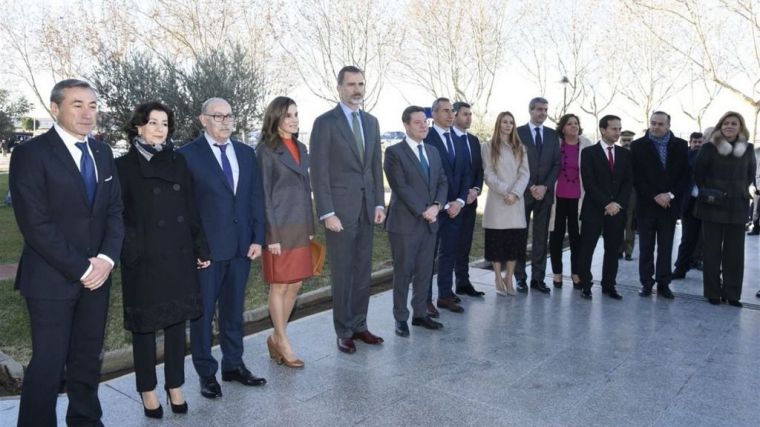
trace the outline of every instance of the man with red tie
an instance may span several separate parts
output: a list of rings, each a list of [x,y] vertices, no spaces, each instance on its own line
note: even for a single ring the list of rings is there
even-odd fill
[[[621,134],[621,119],[613,115],[606,115],[598,122],[602,139],[598,143],[581,150],[581,174],[585,195],[581,212],[581,231],[580,276],[582,287],[581,296],[587,299],[592,299],[591,287],[592,283],[591,265],[594,251],[600,235],[604,237],[604,255],[601,284],[603,294],[618,300],[623,298],[616,290],[616,277],[618,269],[618,252],[623,239],[626,218],[625,211],[628,206],[633,184],[632,170],[629,151],[615,145]]]

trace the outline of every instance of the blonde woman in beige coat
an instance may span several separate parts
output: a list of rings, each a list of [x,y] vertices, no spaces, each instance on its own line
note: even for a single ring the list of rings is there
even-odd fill
[[[484,171],[484,181],[489,187],[482,224],[485,231],[485,259],[492,263],[495,275],[496,294],[503,296],[516,294],[513,284],[513,278],[516,261],[525,257],[527,241],[527,225],[525,215],[523,195],[528,184],[530,175],[526,151],[515,130],[515,118],[509,111],[498,114],[492,139],[481,147]],[[506,263],[506,274],[502,276],[502,265]]]

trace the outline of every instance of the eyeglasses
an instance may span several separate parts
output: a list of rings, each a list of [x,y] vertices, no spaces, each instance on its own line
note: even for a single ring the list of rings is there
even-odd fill
[[[212,117],[214,121],[218,122],[233,121],[235,120],[235,116],[232,114],[228,114],[224,115],[220,114],[202,114],[209,117]]]

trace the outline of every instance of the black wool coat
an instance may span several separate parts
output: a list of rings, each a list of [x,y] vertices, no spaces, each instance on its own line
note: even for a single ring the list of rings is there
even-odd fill
[[[202,307],[199,286],[196,274],[196,259],[210,260],[210,251],[202,229],[195,201],[192,178],[182,155],[167,149],[153,156],[149,161],[133,147],[126,155],[116,160],[124,205],[125,240],[121,255],[121,265],[125,329],[139,333],[153,332],[183,321],[199,317],[202,313]]]

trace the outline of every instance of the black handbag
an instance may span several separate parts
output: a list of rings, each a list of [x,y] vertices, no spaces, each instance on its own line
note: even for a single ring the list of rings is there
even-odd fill
[[[716,189],[704,188],[700,188],[698,195],[698,200],[703,203],[708,205],[715,206],[719,206],[723,205],[727,197],[727,193],[721,190]]]

